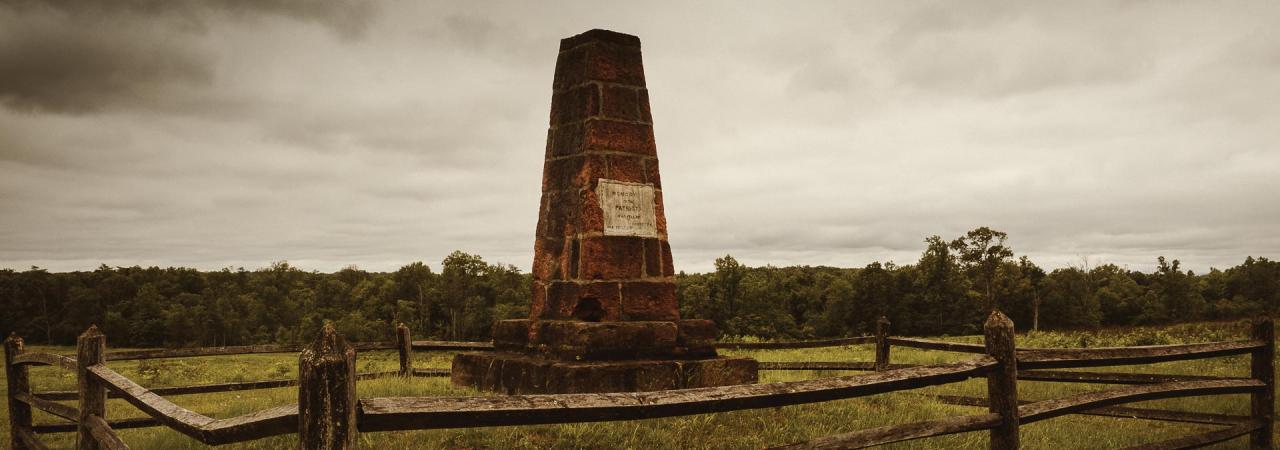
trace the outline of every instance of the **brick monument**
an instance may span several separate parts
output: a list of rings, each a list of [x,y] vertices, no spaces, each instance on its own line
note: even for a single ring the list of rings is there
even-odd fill
[[[529,319],[498,321],[493,328],[495,351],[457,354],[453,362],[452,383],[458,385],[514,394],[644,391],[755,383],[757,364],[754,359],[717,357],[715,347],[716,326],[709,320],[680,320],[648,97],[638,37],[604,30],[593,30],[561,40],[555,74],[533,266],[533,301]]]

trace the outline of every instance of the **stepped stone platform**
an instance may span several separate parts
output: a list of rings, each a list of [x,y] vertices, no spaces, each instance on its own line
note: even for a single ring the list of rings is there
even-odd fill
[[[595,393],[652,391],[755,383],[757,362],[749,358],[717,358],[682,360],[630,360],[574,362],[553,361],[518,353],[486,353],[474,352],[456,356],[454,363],[452,382],[456,385],[515,395],[557,393]]]
[[[596,322],[521,319],[497,322],[494,329],[496,352],[470,352],[457,355],[453,361],[452,384],[510,394],[627,392],[663,390],[753,383],[757,381],[758,364],[754,359],[718,357],[715,350],[715,325],[707,320]]]

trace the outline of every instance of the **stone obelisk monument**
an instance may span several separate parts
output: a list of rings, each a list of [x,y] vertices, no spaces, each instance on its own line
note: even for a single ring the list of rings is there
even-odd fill
[[[706,320],[681,320],[662,200],[663,194],[638,37],[604,30],[592,30],[561,41],[555,72],[533,267],[533,301],[529,319],[500,321],[494,325],[495,352],[461,353],[454,358],[453,384],[513,394],[644,391],[750,383],[755,383],[757,364],[753,359],[716,357],[714,323]]]

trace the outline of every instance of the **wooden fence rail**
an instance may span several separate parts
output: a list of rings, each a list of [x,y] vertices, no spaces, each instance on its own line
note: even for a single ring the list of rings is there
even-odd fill
[[[1164,410],[1160,409],[1111,406],[1107,406],[1078,411],[1073,414],[1140,419],[1211,425],[1236,425],[1249,421],[1251,416]],[[963,406],[989,407],[987,398],[950,395],[939,395],[919,394],[944,404]],[[1029,404],[1034,402],[1020,399],[1019,404]]]
[[[300,381],[296,378],[241,382],[223,383],[151,388],[151,392],[163,396],[185,395],[267,389],[293,386],[297,386]],[[79,394],[75,391],[46,391],[32,394],[37,397],[44,400],[75,400]],[[400,370],[363,373],[357,375],[356,380],[367,380],[400,375]],[[410,376],[422,377],[437,376],[449,376],[448,371],[415,369]],[[113,391],[108,391],[108,398],[121,398],[120,394]]]
[[[849,398],[956,382],[989,370],[996,363],[989,357],[978,357],[965,362],[886,371],[871,374],[788,382],[631,393],[537,395],[489,397],[406,397],[361,399],[360,431],[368,431],[521,425],[643,419],[784,406]]]
[[[778,448],[857,448],[956,433],[988,430],[991,449],[1019,448],[1019,426],[1067,414],[1086,414],[1220,425],[1222,429],[1135,447],[1147,449],[1193,448],[1247,435],[1253,448],[1271,448],[1274,417],[1274,326],[1269,318],[1255,320],[1248,340],[1178,345],[1081,349],[1016,348],[1011,321],[994,311],[984,327],[983,345],[889,336],[889,320],[880,318],[873,336],[817,341],[770,343],[720,343],[720,349],[780,349],[875,344],[874,362],[762,362],[759,370],[858,370],[872,373],[788,382],[635,393],[541,395],[486,397],[423,397],[355,398],[355,381],[387,376],[448,376],[448,370],[412,368],[413,350],[488,350],[490,342],[413,341],[406,327],[398,326],[394,342],[347,343],[328,325],[316,342],[305,346],[272,345],[106,352],[106,337],[93,326],[79,337],[76,357],[24,352],[22,339],[14,334],[4,341],[11,445],[15,449],[43,449],[37,434],[76,431],[78,449],[127,449],[114,430],[163,425],[209,445],[216,445],[298,433],[300,448],[352,448],[359,432],[630,420],[712,413],[829,401],[952,383],[975,377],[987,378],[987,397],[934,396],[940,402],[985,407],[988,413],[867,429]],[[147,389],[109,368],[106,361],[265,353],[299,353],[299,378]],[[215,419],[180,407],[163,396],[273,388],[299,385],[299,403],[271,408],[227,419]],[[1251,378],[1065,371],[1043,369],[1135,364],[1250,354]],[[1241,416],[1113,406],[1144,400],[1227,394],[1250,394],[1250,416]],[[1122,387],[1033,402],[1017,399],[1017,379],[1025,380],[1116,384]],[[891,364],[890,349],[894,346],[978,354],[972,359],[952,364],[926,365]],[[28,370],[31,365],[53,366],[76,373],[77,391],[31,392]],[[397,350],[400,370],[360,374],[355,373],[355,353],[361,350]],[[106,398],[121,397],[148,416],[106,421]],[[33,407],[68,422],[60,424],[32,424]],[[77,406],[64,405],[56,400],[77,400]]]
[[[748,349],[795,349],[808,348],[831,347],[864,344],[875,342],[875,336],[862,336],[858,337],[823,340],[797,341],[793,342],[720,342],[716,344],[716,348],[723,349],[739,350]]]
[[[807,442],[776,447],[772,449],[840,449],[861,448],[944,435],[993,429],[1002,423],[1003,419],[1001,415],[994,413],[964,416],[867,429],[839,435],[826,437]]]

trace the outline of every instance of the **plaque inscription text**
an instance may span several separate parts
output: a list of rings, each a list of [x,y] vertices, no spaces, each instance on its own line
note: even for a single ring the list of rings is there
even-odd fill
[[[604,234],[612,236],[656,237],[655,190],[652,184],[634,183],[600,179],[597,185],[596,194],[603,212]]]

